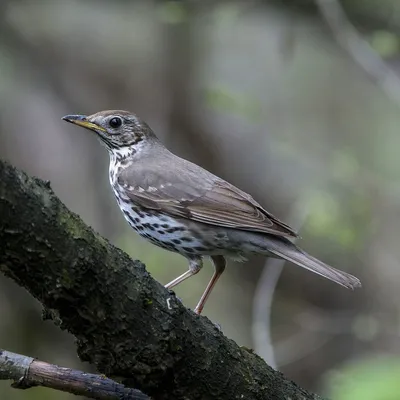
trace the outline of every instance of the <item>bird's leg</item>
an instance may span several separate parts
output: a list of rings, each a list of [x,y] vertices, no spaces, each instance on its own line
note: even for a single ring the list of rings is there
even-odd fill
[[[189,269],[184,273],[173,280],[166,285],[165,284],[165,288],[170,289],[179,284],[185,280],[198,273],[201,269],[203,265],[203,262],[201,257],[194,257],[189,259]]]
[[[197,305],[194,312],[200,315],[211,292],[219,278],[225,270],[226,262],[225,258],[222,256],[211,256],[212,261],[214,265],[214,273],[206,288]]]

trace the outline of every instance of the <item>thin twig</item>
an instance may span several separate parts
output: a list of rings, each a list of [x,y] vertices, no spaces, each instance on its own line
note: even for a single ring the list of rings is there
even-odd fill
[[[262,271],[256,287],[253,300],[252,335],[255,352],[256,351],[272,368],[277,369],[277,363],[275,357],[271,334],[271,328],[270,323],[272,311],[272,305],[274,292],[283,269],[285,261],[278,259],[270,259],[268,258]]]
[[[14,380],[12,387],[19,389],[26,389],[37,386],[42,386],[78,395],[82,395],[90,398],[104,400],[149,400],[150,398],[138,390],[128,388],[104,376],[92,374],[81,371],[63,367],[36,360],[34,358],[6,351],[0,349],[0,380]]]
[[[275,358],[271,335],[271,330],[270,323],[272,311],[272,305],[274,292],[286,261],[278,259],[267,258],[259,280],[258,280],[253,301],[252,334],[255,351],[263,358],[265,359],[272,368],[277,369],[278,366]],[[289,216],[288,221],[292,226],[297,226],[300,228],[303,224],[308,214],[308,210],[304,206],[303,202],[299,201],[294,206]]]

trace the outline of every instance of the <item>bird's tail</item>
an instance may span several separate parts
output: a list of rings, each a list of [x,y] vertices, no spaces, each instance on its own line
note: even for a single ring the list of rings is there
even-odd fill
[[[271,241],[268,247],[269,252],[280,258],[284,259],[304,268],[322,276],[347,288],[354,289],[361,286],[360,280],[352,275],[336,269],[320,261],[302,250],[289,241],[284,240],[272,240]]]

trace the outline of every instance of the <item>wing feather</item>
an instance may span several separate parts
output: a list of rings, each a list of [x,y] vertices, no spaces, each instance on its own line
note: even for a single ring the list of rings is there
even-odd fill
[[[262,208],[251,196],[229,183],[201,168],[185,160],[179,159],[186,163],[186,174],[177,174],[167,169],[162,169],[162,176],[158,169],[150,166],[143,168],[137,168],[123,171],[118,178],[118,183],[128,197],[134,202],[145,208],[162,211],[172,216],[181,217],[208,224],[243,230],[273,234],[281,236],[297,237],[296,233],[287,225]]]

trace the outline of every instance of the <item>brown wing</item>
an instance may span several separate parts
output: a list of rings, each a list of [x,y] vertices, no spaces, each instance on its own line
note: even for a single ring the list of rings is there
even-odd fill
[[[170,215],[189,219],[207,224],[215,225],[244,230],[273,234],[283,236],[297,237],[296,233],[287,225],[280,221],[261,207],[251,196],[225,181],[213,175],[207,171],[185,160],[179,159],[184,162],[182,172],[178,174],[166,165],[164,168],[148,166],[146,168],[137,166],[128,168],[119,175],[118,182],[130,199],[145,208],[159,210]]]

